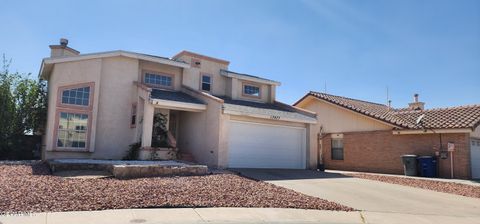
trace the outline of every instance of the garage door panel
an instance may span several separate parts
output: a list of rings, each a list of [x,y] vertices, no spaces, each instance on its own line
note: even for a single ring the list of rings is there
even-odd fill
[[[229,167],[236,168],[290,168],[305,169],[305,128],[300,128],[283,126],[267,125],[253,123],[230,121],[229,146]]]

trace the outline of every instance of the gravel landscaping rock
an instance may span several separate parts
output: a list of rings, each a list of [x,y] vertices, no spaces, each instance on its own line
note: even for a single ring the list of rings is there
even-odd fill
[[[480,187],[464,184],[431,180],[414,179],[410,178],[389,176],[370,174],[344,173],[343,175],[372,180],[401,185],[414,187],[436,191],[441,192],[460,195],[469,197],[480,198]]]
[[[269,207],[351,211],[351,208],[318,198],[304,195],[294,191],[263,182],[254,181],[231,174],[220,174],[201,176],[144,178],[128,180],[120,180],[111,178],[95,179],[74,179],[52,176],[47,166],[42,163],[34,163],[18,165],[0,165],[0,212],[33,212],[74,211],[156,207]]]

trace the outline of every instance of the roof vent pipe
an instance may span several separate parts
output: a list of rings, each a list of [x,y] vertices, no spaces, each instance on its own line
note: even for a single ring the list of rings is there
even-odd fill
[[[419,102],[419,94],[417,93],[415,94],[414,95],[414,102],[417,103]]]

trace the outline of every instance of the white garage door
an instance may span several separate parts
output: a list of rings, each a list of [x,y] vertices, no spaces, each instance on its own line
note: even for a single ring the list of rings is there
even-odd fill
[[[229,136],[229,167],[234,168],[277,168],[300,169],[305,169],[306,163],[305,154],[306,142],[306,132],[305,128],[301,128],[253,123],[246,122],[230,121]]]
[[[480,179],[480,140],[476,139],[471,139],[471,161],[472,175],[472,179]]]

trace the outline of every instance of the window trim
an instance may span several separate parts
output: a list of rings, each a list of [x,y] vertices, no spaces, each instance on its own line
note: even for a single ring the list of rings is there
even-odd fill
[[[92,111],[77,110],[65,108],[58,108],[56,111],[55,118],[55,122],[53,138],[53,145],[52,150],[55,151],[81,152],[90,152],[91,129],[92,125]],[[80,114],[84,114],[88,116],[87,123],[86,140],[85,144],[85,148],[67,147],[60,147],[57,145],[58,137],[58,130],[60,115],[62,112]]]
[[[135,103],[132,103],[131,111],[130,124],[130,128],[134,128],[136,127],[137,119],[138,109],[137,102],[133,102]],[[135,116],[135,120],[134,124],[132,124],[133,116]]]
[[[330,156],[331,158],[329,159],[336,161],[344,161],[345,159],[345,151],[344,138],[342,137],[332,137],[330,141],[330,152],[331,156]],[[342,159],[337,159],[333,158],[333,149],[334,151],[333,142],[335,140],[341,140],[342,142],[342,146],[344,146],[340,149],[342,149]],[[338,149],[340,148],[336,148],[334,149]]]
[[[259,99],[263,98],[262,97],[262,88],[261,88],[262,86],[258,84],[249,82],[242,82],[242,87],[241,92],[242,90],[242,96],[247,97]],[[258,96],[247,94],[245,92],[245,86],[253,86],[258,88],[259,90],[259,92]]]
[[[175,75],[170,73],[168,73],[161,71],[146,70],[142,70],[142,83],[147,86],[152,87],[167,89],[174,89],[175,83]],[[171,86],[160,85],[147,83],[146,84],[145,79],[146,73],[149,73],[157,75],[170,77],[172,81],[171,82]]]
[[[213,76],[211,74],[205,73],[201,73],[200,76],[200,84],[199,88],[201,91],[208,92],[212,92],[213,86]],[[206,91],[208,90],[203,90],[202,85],[203,87],[203,77],[205,76],[210,77],[210,90]]]
[[[88,83],[70,84],[72,85],[59,86],[57,92],[57,107],[64,108],[69,108],[81,110],[92,110],[93,106],[93,101],[95,90],[95,83],[93,82],[86,82]],[[89,99],[89,103],[88,106],[79,105],[69,104],[62,103],[62,99],[63,91],[71,89],[81,88],[85,88],[83,87],[90,87]]]

